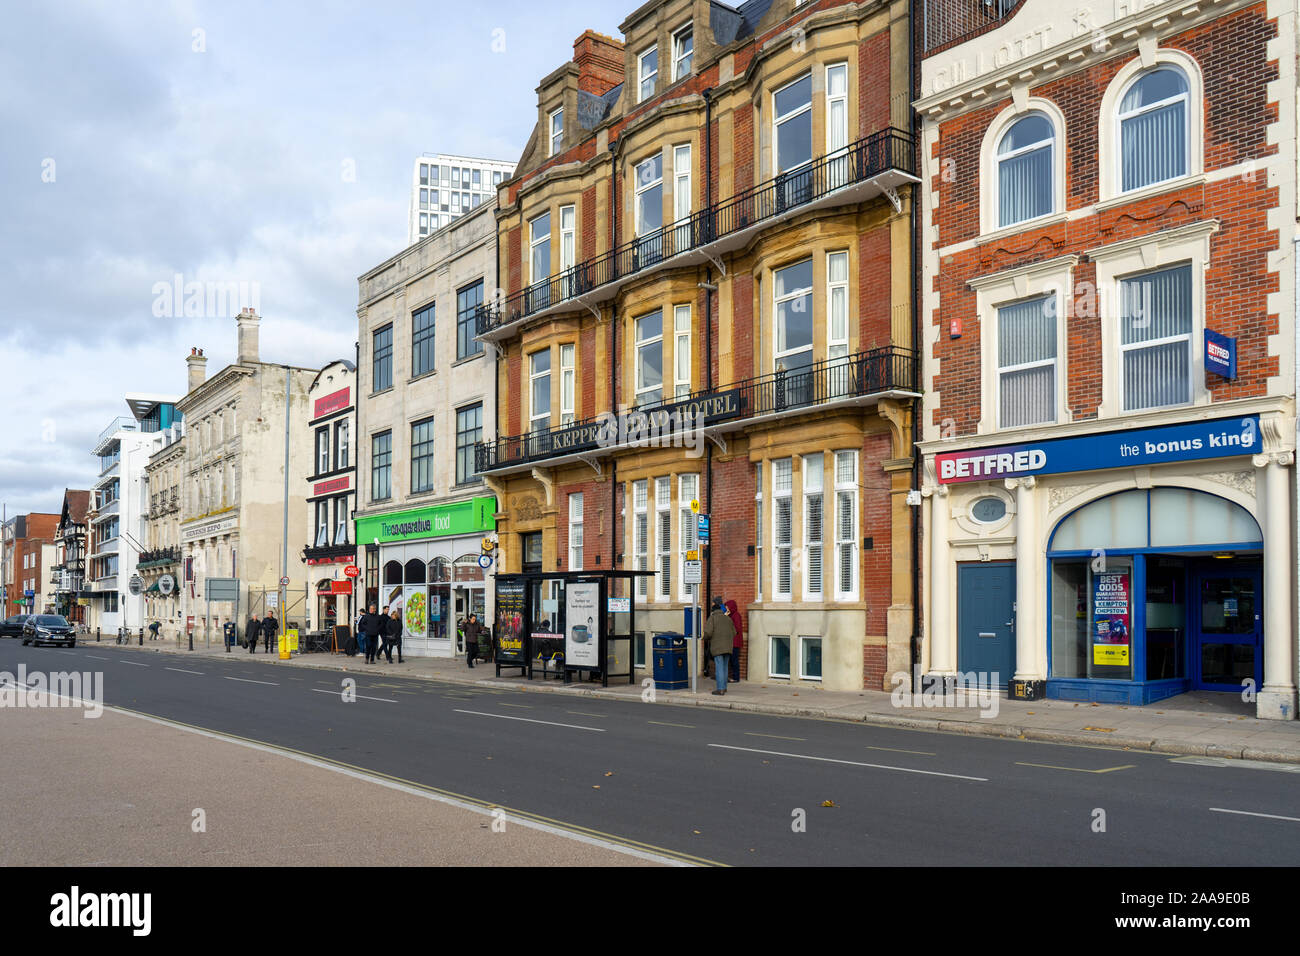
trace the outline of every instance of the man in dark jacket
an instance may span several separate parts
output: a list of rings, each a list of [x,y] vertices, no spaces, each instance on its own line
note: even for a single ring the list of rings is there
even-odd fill
[[[725,695],[729,670],[729,659],[733,649],[735,630],[721,597],[715,597],[711,614],[705,624],[702,633],[702,651],[713,657],[715,678],[717,686],[712,695]]]
[[[478,655],[478,644],[482,628],[475,614],[471,612],[464,625],[464,636],[467,664],[472,669],[475,665],[475,660]]]
[[[385,640],[383,648],[386,655],[387,662],[391,664],[393,649],[396,648],[398,653],[398,662],[403,663],[401,652],[401,640],[403,625],[399,613],[394,609],[386,620]]]
[[[271,653],[272,649],[272,644],[277,634],[279,627],[278,621],[269,610],[261,623],[261,633],[264,640],[264,648],[267,653]]]
[[[360,624],[360,633],[365,639],[365,651],[367,663],[373,663],[377,656],[379,639],[386,627],[386,616],[378,614],[376,605],[372,604],[367,614],[363,615]]]
[[[250,654],[255,653],[261,629],[261,625],[259,621],[256,617],[250,617],[246,627],[245,640]]]

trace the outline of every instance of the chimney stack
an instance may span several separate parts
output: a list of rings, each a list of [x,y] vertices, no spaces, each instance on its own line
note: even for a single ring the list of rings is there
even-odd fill
[[[578,88],[593,95],[602,95],[624,80],[624,43],[591,30],[587,30],[575,40],[573,62],[579,67]]]
[[[191,393],[204,383],[206,379],[206,366],[207,360],[201,349],[192,348],[190,356],[186,360],[188,368],[188,387],[187,392]]]
[[[260,362],[259,353],[259,329],[260,317],[254,308],[245,306],[237,318],[238,337],[237,350],[237,363],[243,365],[256,364]]]

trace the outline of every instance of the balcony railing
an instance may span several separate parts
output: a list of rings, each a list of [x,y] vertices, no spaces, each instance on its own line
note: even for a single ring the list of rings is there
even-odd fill
[[[572,300],[577,300],[619,280],[644,272],[683,253],[721,251],[727,238],[741,236],[747,231],[847,188],[866,182],[893,170],[903,174],[898,183],[916,179],[913,140],[906,131],[889,127],[802,167],[792,170],[656,231],[532,285],[508,297],[479,305],[476,314],[477,334],[483,336]]]
[[[560,457],[623,447],[641,447],[636,443],[651,441],[650,436],[668,440],[682,428],[738,424],[771,416],[799,413],[841,402],[846,403],[892,392],[915,393],[918,377],[918,353],[892,345],[776,372],[656,405],[633,409],[618,416],[609,413],[559,426],[475,445],[476,471],[486,473]]]
[[[95,444],[96,449],[102,445],[110,436],[119,431],[135,431],[139,430],[139,423],[135,418],[128,416],[119,416],[110,423],[100,434]]]
[[[169,547],[140,552],[137,568],[144,569],[166,566],[179,563],[181,558],[179,547]]]
[[[925,0],[923,18],[924,49],[927,53],[941,47],[954,44],[1008,18],[1023,0]]]

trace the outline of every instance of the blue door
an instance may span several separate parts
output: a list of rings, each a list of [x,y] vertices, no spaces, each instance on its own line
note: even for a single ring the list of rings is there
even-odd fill
[[[1262,685],[1262,568],[1257,562],[1235,561],[1231,567],[1221,570],[1203,569],[1194,579],[1191,647],[1193,683],[1195,689],[1241,693],[1247,682],[1253,679],[1256,692]]]
[[[958,565],[958,669],[964,673],[976,672],[988,675],[991,686],[1005,688],[1014,674],[1015,660],[1014,622],[1015,618],[1015,567],[1013,563],[988,563]]]

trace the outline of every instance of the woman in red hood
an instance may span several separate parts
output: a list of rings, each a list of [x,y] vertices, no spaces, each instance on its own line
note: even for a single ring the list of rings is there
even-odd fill
[[[730,660],[730,682],[740,682],[740,654],[743,643],[741,617],[739,613],[737,603],[733,600],[728,600],[725,605],[728,615],[734,626],[733,650]]]

